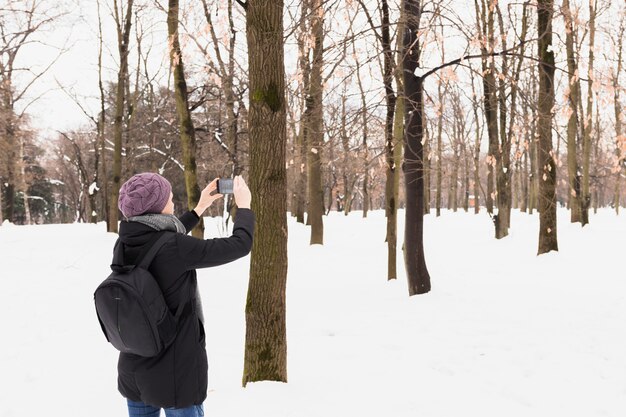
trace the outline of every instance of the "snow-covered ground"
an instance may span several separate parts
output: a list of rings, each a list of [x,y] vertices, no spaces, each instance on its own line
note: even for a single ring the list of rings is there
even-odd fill
[[[207,416],[329,417],[368,416],[594,417],[626,415],[626,213],[618,217],[607,209],[592,217],[589,227],[570,226],[566,211],[559,211],[559,252],[536,257],[538,217],[514,212],[510,237],[496,242],[488,216],[446,212],[438,219],[431,215],[425,218],[426,257],[433,284],[431,293],[409,298],[402,263],[398,281],[386,282],[385,213],[374,212],[365,220],[356,212],[347,217],[333,212],[325,221],[325,246],[310,247],[308,229],[289,218],[288,333],[289,383],[257,383],[241,389],[245,324],[244,315],[249,259],[198,272],[206,317],[210,393],[204,407]],[[106,277],[115,235],[106,233],[104,224],[82,225],[0,226],[0,331],[0,417],[63,416],[126,416],[125,403],[116,390],[116,351],[102,338],[91,299],[95,287]],[[208,218],[207,237],[219,236],[217,221]]]

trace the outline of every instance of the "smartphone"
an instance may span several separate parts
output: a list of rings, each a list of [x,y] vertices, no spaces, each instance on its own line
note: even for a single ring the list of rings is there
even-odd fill
[[[227,178],[219,178],[217,184],[217,192],[220,194],[232,194],[233,192],[233,179]]]

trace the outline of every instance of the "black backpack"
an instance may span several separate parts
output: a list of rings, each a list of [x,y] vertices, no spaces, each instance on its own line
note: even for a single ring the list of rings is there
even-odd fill
[[[94,298],[97,315],[103,332],[108,341],[119,351],[146,357],[156,356],[175,340],[177,324],[185,303],[180,304],[174,316],[165,302],[162,290],[148,268],[156,254],[171,236],[169,232],[155,233],[156,234],[143,248],[134,265],[125,265],[123,258],[123,243],[118,239],[115,248],[111,274],[99,285],[94,294]]]

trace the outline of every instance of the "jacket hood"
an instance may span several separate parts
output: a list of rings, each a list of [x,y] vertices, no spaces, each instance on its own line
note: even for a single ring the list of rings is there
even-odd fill
[[[144,224],[136,222],[130,222],[125,220],[120,222],[119,233],[120,240],[125,244],[131,246],[139,246],[148,242],[157,231],[153,228]]]

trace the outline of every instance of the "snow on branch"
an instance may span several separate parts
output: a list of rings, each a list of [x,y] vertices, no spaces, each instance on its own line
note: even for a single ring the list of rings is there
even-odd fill
[[[137,147],[136,148],[136,149],[143,150],[148,150],[152,152],[154,152],[166,157],[166,158],[170,160],[174,163],[183,171],[184,171],[184,167],[182,163],[181,163],[170,155],[164,152],[157,148],[152,147],[148,145],[141,145]]]

